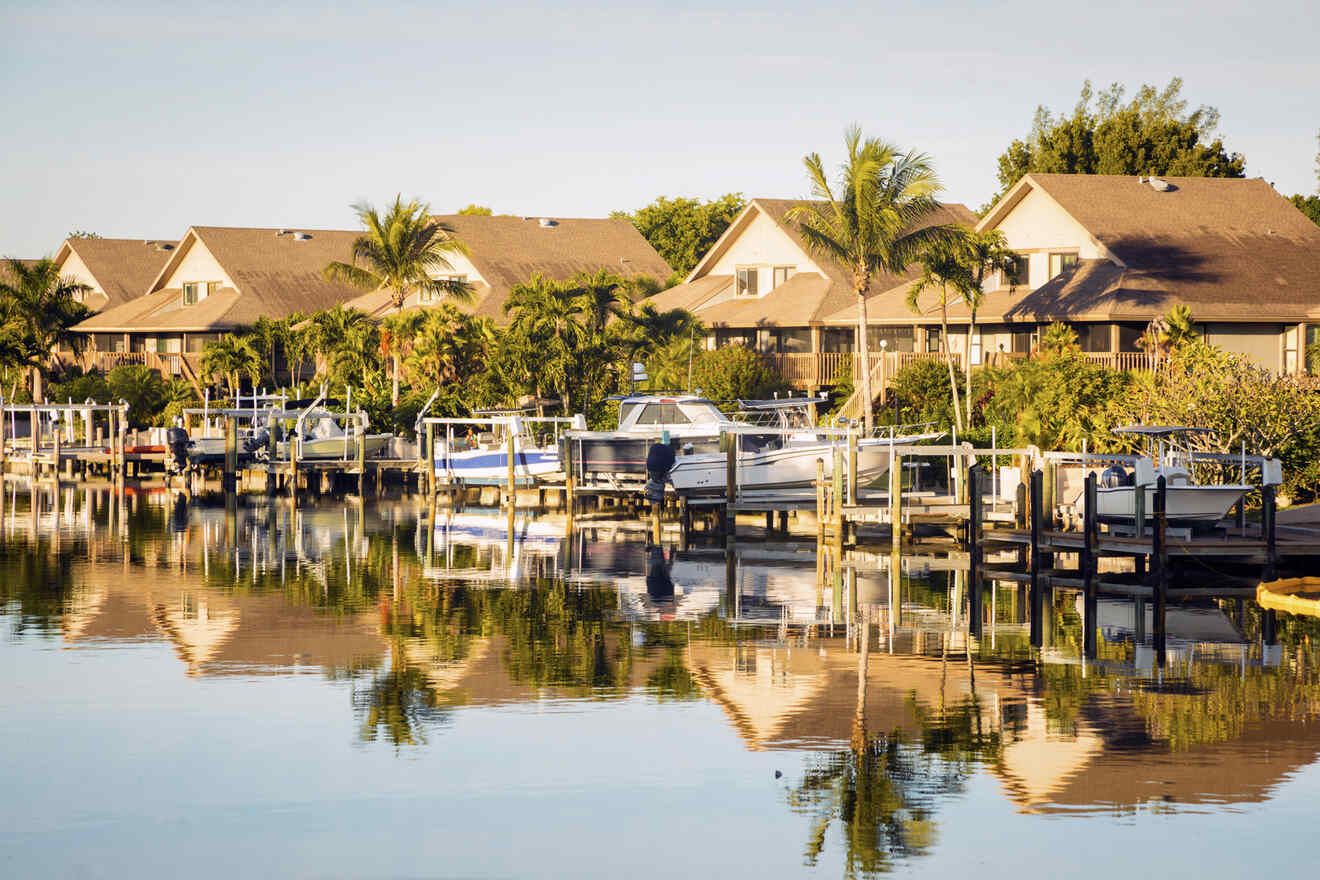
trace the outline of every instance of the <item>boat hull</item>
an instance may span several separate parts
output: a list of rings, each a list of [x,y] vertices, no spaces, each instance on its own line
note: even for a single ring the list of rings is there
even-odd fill
[[[484,450],[478,449],[449,453],[439,451],[434,459],[436,478],[442,481],[455,482],[502,484],[508,480],[509,459],[507,450]],[[555,449],[538,448],[534,449],[519,449],[514,452],[514,481],[525,482],[561,471],[559,452]]]
[[[1170,523],[1213,523],[1222,520],[1250,487],[1242,485],[1212,486],[1204,485],[1180,485],[1166,487],[1167,519]],[[1097,516],[1101,521],[1110,522],[1134,521],[1135,514],[1136,487],[1097,488]],[[1147,522],[1152,518],[1156,489],[1152,486],[1145,486],[1144,518]]]
[[[812,486],[816,480],[818,460],[822,462],[825,478],[833,477],[834,447],[826,445],[793,446],[739,456],[737,478],[739,487],[746,489],[797,488]],[[723,454],[680,455],[669,475],[676,492],[689,495],[726,494],[727,456]],[[890,462],[890,444],[863,444],[858,449],[857,473],[859,482],[865,483],[877,479],[887,473]],[[849,467],[850,451],[845,447],[841,449],[844,466]]]
[[[621,434],[567,437],[563,442],[566,448],[564,459],[569,461],[576,474],[646,475],[646,459],[651,446],[662,441],[657,437],[631,437]],[[690,445],[694,454],[717,454],[719,447],[719,436],[700,437],[671,437],[669,443],[676,453]]]

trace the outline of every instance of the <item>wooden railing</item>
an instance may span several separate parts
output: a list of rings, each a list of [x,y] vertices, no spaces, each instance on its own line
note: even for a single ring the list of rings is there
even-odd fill
[[[848,353],[766,354],[768,361],[790,385],[800,388],[816,388],[834,385],[840,368],[848,359],[852,359],[854,385],[861,385],[861,360]],[[943,360],[943,354],[936,352],[871,352],[869,359],[873,377],[879,372],[882,358],[886,361],[884,371],[885,377],[892,377],[896,372],[912,363],[923,360]],[[1151,368],[1150,356],[1143,352],[1096,352],[1083,354],[1088,362],[1122,370],[1146,370]],[[1029,355],[1022,353],[1001,353],[989,356],[995,366],[1004,366],[1011,361],[1027,359]],[[955,369],[962,370],[962,355],[956,352],[953,357]],[[987,365],[983,363],[972,368]]]
[[[166,377],[197,375],[200,367],[200,354],[192,353],[161,353],[148,351],[126,352],[85,351],[81,357],[82,366],[86,370],[96,369],[105,372],[124,365],[145,366],[156,370]]]

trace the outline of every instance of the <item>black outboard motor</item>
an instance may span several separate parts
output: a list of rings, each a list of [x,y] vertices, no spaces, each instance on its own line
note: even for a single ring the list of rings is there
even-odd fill
[[[167,459],[167,468],[174,473],[180,473],[186,470],[189,464],[189,457],[188,452],[191,442],[186,430],[181,427],[174,426],[168,428],[166,432],[166,444],[169,455]]]
[[[655,443],[650,446],[647,455],[646,466],[648,478],[645,490],[645,495],[648,502],[653,503],[662,503],[664,499],[664,487],[669,474],[675,463],[675,454],[673,448],[667,443]]]
[[[244,451],[250,454],[266,447],[270,442],[270,433],[265,427],[255,429],[249,437],[244,440],[243,447]]]
[[[1126,485],[1128,474],[1125,468],[1120,465],[1111,465],[1102,472],[1099,482],[1100,487],[1105,488],[1118,488]]]
[[[650,545],[647,550],[646,583],[648,596],[654,601],[672,601],[674,597],[674,586],[664,548],[658,545]]]

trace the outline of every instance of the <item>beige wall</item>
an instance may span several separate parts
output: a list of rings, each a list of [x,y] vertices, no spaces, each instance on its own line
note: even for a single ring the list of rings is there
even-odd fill
[[[767,270],[761,273],[759,288],[762,293],[770,291],[773,275],[770,271],[774,266],[793,266],[796,272],[813,272],[824,275],[819,268],[802,250],[791,236],[771,218],[757,210],[755,216],[744,230],[730,244],[727,250],[702,274],[733,275],[739,266],[755,266]]]
[[[1083,259],[1111,258],[1110,254],[1077,222],[1044,193],[1032,189],[1003,219],[996,227],[1004,233],[1009,247],[1029,257],[1030,265],[1029,288],[1034,289],[1049,281],[1049,251],[1074,251]]]
[[[1205,324],[1204,330],[1209,343],[1229,352],[1245,355],[1261,366],[1276,372],[1281,371],[1281,341],[1284,328],[1280,325],[1259,325]]]
[[[70,249],[66,258],[59,267],[61,278],[68,278],[92,288],[92,292],[85,294],[83,298],[83,303],[92,309],[101,309],[108,301],[108,297],[86,265],[76,252]]]
[[[236,285],[201,241],[190,235],[182,246],[186,249],[172,272],[152,290],[181,288],[184,283],[197,282],[219,282],[224,286],[237,289]]]
[[[485,283],[485,279],[480,274],[468,258],[459,253],[446,257],[453,269],[429,273],[434,278],[457,276],[462,276],[470,284]],[[404,308],[408,308],[421,305],[418,295],[414,293],[405,300]],[[433,305],[435,301],[424,304]]]

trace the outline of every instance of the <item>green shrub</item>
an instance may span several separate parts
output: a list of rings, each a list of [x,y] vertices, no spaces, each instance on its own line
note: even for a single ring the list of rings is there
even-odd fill
[[[777,393],[786,393],[789,389],[777,371],[770,367],[760,354],[739,345],[730,345],[711,351],[700,352],[693,362],[693,386],[706,398],[721,404],[728,404],[739,399],[755,399],[768,398]]]

